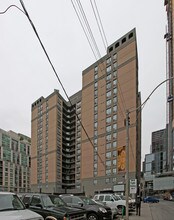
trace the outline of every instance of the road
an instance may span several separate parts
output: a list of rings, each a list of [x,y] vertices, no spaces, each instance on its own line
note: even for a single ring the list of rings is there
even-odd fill
[[[160,202],[158,203],[151,203],[149,204],[151,212],[152,219],[155,220],[173,220],[174,218],[174,202],[164,200],[160,200]]]

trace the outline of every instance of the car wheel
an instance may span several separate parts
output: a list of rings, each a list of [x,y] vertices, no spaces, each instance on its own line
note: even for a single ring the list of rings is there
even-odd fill
[[[90,213],[87,218],[89,220],[98,220],[98,218],[96,214],[94,213]]]

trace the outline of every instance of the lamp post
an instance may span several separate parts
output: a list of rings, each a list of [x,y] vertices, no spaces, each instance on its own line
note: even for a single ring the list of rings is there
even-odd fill
[[[129,220],[129,134],[130,118],[129,114],[135,111],[139,111],[137,110],[141,111],[144,106],[148,100],[149,100],[152,95],[161,85],[170,80],[173,80],[174,78],[174,77],[170,77],[172,78],[169,78],[163,81],[154,88],[150,94],[141,105],[136,108],[131,108],[130,110],[126,110],[126,190],[125,194],[126,198],[126,220]],[[173,99],[172,100],[173,102]]]
[[[129,127],[130,123],[129,119],[130,120],[129,116],[129,112],[127,109],[126,114],[126,194],[125,192],[126,200],[126,219],[128,220],[129,218]]]

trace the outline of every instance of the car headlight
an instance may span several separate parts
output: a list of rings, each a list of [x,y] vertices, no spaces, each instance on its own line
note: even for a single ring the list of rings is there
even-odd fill
[[[107,210],[105,208],[101,207],[99,207],[99,210],[103,213],[107,213]]]

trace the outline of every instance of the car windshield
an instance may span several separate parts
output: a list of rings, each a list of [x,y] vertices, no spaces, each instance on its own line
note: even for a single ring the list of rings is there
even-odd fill
[[[87,197],[80,197],[83,201],[85,205],[96,205],[96,202],[95,202],[91,199]]]
[[[56,207],[62,206],[66,206],[66,204],[61,198],[54,196],[50,196],[50,198],[54,205],[58,206]]]
[[[18,195],[10,194],[1,194],[0,197],[0,211],[16,210],[21,210],[25,209],[25,208],[23,204],[17,196]]]
[[[49,196],[45,195],[46,196],[42,196],[43,203],[45,207],[54,207],[55,206],[51,200]]]

